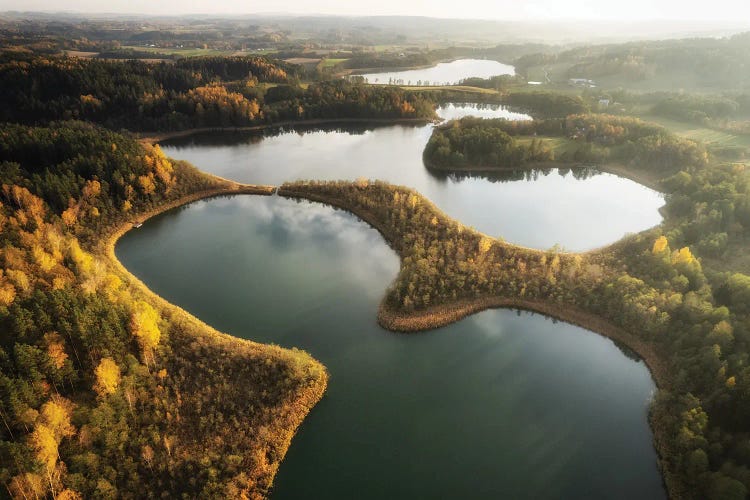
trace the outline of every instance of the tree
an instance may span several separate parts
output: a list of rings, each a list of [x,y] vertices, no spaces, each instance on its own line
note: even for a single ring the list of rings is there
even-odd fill
[[[131,332],[137,339],[144,353],[149,353],[158,345],[161,334],[158,324],[159,320],[159,316],[156,310],[149,304],[140,300],[136,304],[131,316]]]
[[[102,397],[115,392],[119,386],[120,380],[120,367],[110,358],[102,358],[95,371],[96,382],[93,389]]]
[[[652,254],[656,255],[669,250],[668,240],[665,236],[661,236],[655,240],[652,250]]]

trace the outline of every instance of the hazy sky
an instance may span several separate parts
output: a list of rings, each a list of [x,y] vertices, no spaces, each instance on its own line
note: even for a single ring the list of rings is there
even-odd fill
[[[414,15],[482,19],[552,19],[569,18],[581,19],[644,20],[657,19],[710,21],[721,20],[750,20],[750,0],[497,0],[383,0],[369,1],[347,0],[238,0],[4,0],[0,0],[0,11],[14,10],[33,11],[70,11],[90,13],[134,13],[175,15],[196,13],[235,14],[268,12],[291,14],[388,15]]]

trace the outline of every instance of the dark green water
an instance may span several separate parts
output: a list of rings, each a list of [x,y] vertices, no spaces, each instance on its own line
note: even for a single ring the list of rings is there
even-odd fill
[[[641,231],[662,222],[658,209],[664,203],[661,195],[632,181],[611,174],[585,175],[593,172],[573,172],[553,169],[535,172],[533,181],[509,180],[520,176],[482,177],[458,177],[433,174],[423,166],[422,153],[432,131],[432,126],[392,126],[373,128],[341,125],[324,128],[298,128],[247,134],[205,134],[162,143],[165,153],[173,157],[187,160],[207,172],[242,182],[278,185],[286,181],[301,179],[353,180],[362,177],[382,180],[415,188],[451,216],[483,232],[523,246],[546,249],[558,244],[569,250],[586,250],[614,242],[627,233]],[[470,115],[524,119],[529,117],[500,108],[449,105],[439,110],[439,114],[447,119]]]
[[[375,324],[378,302],[398,269],[398,259],[376,232],[347,213],[320,205],[271,197],[238,196],[197,202],[158,216],[124,236],[115,248],[120,261],[153,290],[221,330],[243,338],[305,349],[326,365],[332,376],[327,394],[302,425],[277,476],[274,499],[323,498],[623,498],[664,498],[647,420],[647,406],[654,388],[645,365],[624,355],[612,342],[586,330],[540,316],[506,310],[487,311],[440,330],[410,335],[391,334]]]

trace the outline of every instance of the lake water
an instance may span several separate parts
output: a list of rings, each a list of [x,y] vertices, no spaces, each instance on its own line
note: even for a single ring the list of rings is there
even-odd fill
[[[428,68],[398,71],[393,71],[361,74],[369,83],[380,84],[423,85],[454,85],[464,79],[472,77],[487,78],[500,75],[515,75],[515,70],[513,66],[490,60],[472,59],[461,59],[450,62],[440,63]]]
[[[483,232],[523,246],[545,249],[557,244],[567,249],[577,251],[592,249],[618,240],[627,233],[640,231],[661,223],[660,209],[664,198],[658,193],[627,179],[609,174],[551,169],[543,171],[487,176],[454,176],[433,173],[423,166],[422,153],[432,131],[432,125],[402,125],[378,127],[342,124],[328,127],[276,129],[252,133],[202,134],[161,143],[165,153],[175,158],[187,160],[205,171],[241,182],[265,184],[276,184],[301,179],[355,180],[360,177],[384,180],[416,189],[449,215]],[[443,118],[452,119],[470,115],[516,119],[530,119],[527,115],[514,113],[502,107],[450,104],[437,111]]]
[[[331,499],[495,498],[532,499],[561,498],[658,499],[665,498],[647,423],[647,404],[655,387],[644,364],[625,355],[614,343],[589,331],[540,316],[506,310],[485,311],[448,327],[419,334],[392,334],[376,325],[377,305],[398,269],[398,259],[377,232],[348,213],[317,204],[274,197],[234,196],[201,201],[164,213],[125,235],[117,244],[116,254],[126,267],[159,294],[217,328],[239,337],[305,349],[327,366],[331,376],[328,391],[303,424],[278,472],[272,499],[326,498]],[[487,183],[487,191],[502,186]]]

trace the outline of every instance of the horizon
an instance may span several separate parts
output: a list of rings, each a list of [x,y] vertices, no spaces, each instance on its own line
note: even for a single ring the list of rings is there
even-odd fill
[[[156,3],[145,0],[115,1],[108,3],[106,10],[100,10],[101,4],[92,0],[8,0],[0,9],[1,14],[21,14],[72,15],[100,17],[105,16],[154,16],[175,18],[193,16],[229,17],[240,16],[373,18],[378,17],[411,17],[432,19],[501,22],[575,22],[598,21],[618,24],[660,22],[680,22],[705,24],[718,23],[745,24],[750,17],[750,5],[736,0],[717,0],[708,7],[701,5],[685,5],[676,0],[633,0],[625,5],[609,2],[592,5],[585,0],[574,0],[563,5],[552,0],[532,0],[515,3],[509,0],[490,2],[482,0],[470,0],[459,5],[443,0],[432,2],[422,0],[405,3],[397,0],[385,0],[376,7],[340,0],[328,0],[311,5],[303,0],[282,0],[275,3],[273,10],[254,9],[252,5],[237,5],[230,0],[196,0],[188,4],[172,0]]]

